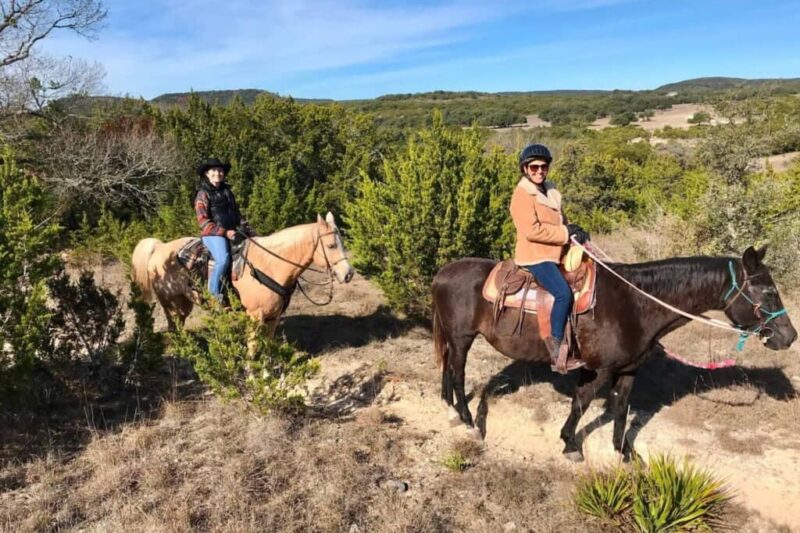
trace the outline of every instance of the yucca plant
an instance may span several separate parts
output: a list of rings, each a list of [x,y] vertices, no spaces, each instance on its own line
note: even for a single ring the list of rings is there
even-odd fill
[[[637,462],[632,474],[632,483],[634,497],[632,511],[634,520],[640,530],[647,533],[654,532],[662,533],[690,530],[711,530],[713,526],[720,524],[724,507],[731,497],[723,483],[708,472],[691,465],[685,460],[681,466],[673,457],[660,455],[653,458],[647,467]]]
[[[575,501],[579,509],[586,513],[599,518],[612,521],[618,526],[627,521],[626,516],[633,504],[632,484],[629,473],[620,466],[613,470],[604,472],[594,472],[582,478],[574,495]]]
[[[649,465],[639,462],[635,463],[632,469],[618,468],[589,474],[581,479],[573,497],[578,509],[588,514],[613,523],[618,527],[648,533],[664,533],[684,531],[709,531],[722,524],[722,513],[731,496],[722,482],[706,471],[693,466],[685,461],[681,464],[671,457],[658,455],[652,458]]]

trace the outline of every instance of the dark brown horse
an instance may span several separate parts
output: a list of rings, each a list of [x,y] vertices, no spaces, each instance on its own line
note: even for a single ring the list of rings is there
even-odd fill
[[[610,381],[614,425],[612,445],[628,459],[633,451],[627,439],[623,442],[630,394],[636,371],[661,337],[687,323],[687,319],[645,297],[603,268],[598,267],[597,302],[594,312],[579,317],[576,330],[582,357],[588,365],[581,369],[569,416],[561,430],[561,437],[565,444],[563,452],[570,460],[583,460],[581,447],[576,438],[576,429],[580,418],[599,389]],[[766,249],[756,251],[750,246],[740,258],[699,257],[670,259],[638,264],[610,264],[611,268],[638,288],[682,310],[696,315],[711,310],[722,310],[733,325],[751,332],[772,350],[788,349],[798,335],[786,313],[767,266],[762,263]],[[455,394],[455,407],[462,421],[471,427],[473,423],[464,389],[467,354],[477,334],[481,334],[493,347],[510,358],[523,361],[549,363],[549,355],[539,335],[535,317],[526,316],[521,336],[511,334],[513,327],[503,327],[503,320],[516,320],[507,316],[493,326],[492,305],[481,296],[482,285],[496,262],[488,259],[467,258],[445,265],[433,279],[432,291],[435,352],[442,369],[442,398],[452,407]]]

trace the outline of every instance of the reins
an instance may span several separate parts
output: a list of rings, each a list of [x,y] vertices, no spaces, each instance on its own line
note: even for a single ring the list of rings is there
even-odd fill
[[[690,320],[736,333],[740,336],[736,347],[737,351],[742,351],[745,342],[751,335],[756,334],[760,335],[762,331],[770,329],[765,327],[768,322],[786,313],[785,308],[775,312],[771,312],[764,310],[743,292],[751,277],[746,276],[742,286],[738,285],[732,260],[728,264],[732,279],[732,285],[723,298],[723,302],[727,301],[731,294],[738,289],[733,300],[727,303],[723,309],[727,309],[737,297],[742,296],[754,307],[754,311],[759,320],[759,324],[751,329],[744,329],[740,327],[731,325],[720,320],[691,314],[661,300],[637,287],[611,268],[586,246],[579,244],[573,236],[571,242],[583,249],[594,261],[637,292],[669,310]],[[596,244],[591,245],[608,258],[609,256],[602,251]],[[764,315],[768,317],[765,321]]]
[[[310,285],[321,286],[327,285],[330,287],[328,296],[326,301],[322,302],[317,302],[310,297],[303,286],[298,282],[296,284],[303,296],[311,303],[317,306],[324,306],[330,304],[333,298],[333,268],[340,262],[347,259],[344,256],[332,263],[329,260],[323,243],[322,249],[326,265],[326,270],[315,268],[310,265],[305,266],[282,256],[257,242],[254,238],[237,229],[236,231],[252,244],[265,252],[282,261],[298,268],[302,271],[307,270],[317,273],[328,274],[328,280],[323,282],[316,282],[305,279],[302,275],[298,275],[298,279]],[[324,234],[318,231],[314,241],[314,245],[312,249],[312,257],[322,241],[322,238],[334,234],[338,235],[338,228],[336,228]],[[255,269],[254,265],[245,257],[245,260],[251,269]]]

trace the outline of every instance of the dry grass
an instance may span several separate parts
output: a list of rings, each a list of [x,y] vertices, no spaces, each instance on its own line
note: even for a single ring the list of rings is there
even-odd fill
[[[24,465],[24,486],[0,495],[0,523],[5,531],[77,530],[108,531],[483,531],[514,522],[519,530],[554,531],[586,531],[583,521],[564,507],[562,491],[565,473],[480,460],[465,474],[450,474],[440,468],[420,469],[408,452],[431,438],[390,423],[372,407],[371,413],[344,424],[326,420],[294,420],[256,416],[237,403],[224,404],[214,401],[165,404],[161,418],[156,423],[130,425],[117,434],[96,438],[74,459],[65,461],[42,459]],[[454,445],[459,452],[477,459],[481,451],[476,444],[464,441]],[[402,494],[384,486],[387,479],[407,479],[410,489]]]

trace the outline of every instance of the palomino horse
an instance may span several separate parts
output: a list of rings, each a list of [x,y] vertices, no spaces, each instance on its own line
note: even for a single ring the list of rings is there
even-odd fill
[[[239,295],[243,307],[254,320],[267,324],[272,333],[284,308],[284,297],[260,282],[251,273],[253,267],[267,275],[284,287],[292,287],[300,275],[311,265],[324,269],[342,283],[347,283],[352,279],[353,271],[346,258],[344,249],[333,214],[329,212],[324,220],[318,215],[317,222],[287,228],[267,237],[255,237],[248,247],[246,257],[247,263],[242,274],[232,283]],[[164,243],[154,238],[143,239],[137,245],[132,256],[133,276],[146,301],[151,301],[154,295],[164,309],[170,331],[174,330],[177,324],[182,325],[196,303],[200,302],[200,295],[185,268],[178,262],[177,253],[192,238],[188,237]]]
[[[598,267],[594,314],[578,317],[577,336],[582,357],[588,364],[581,369],[569,416],[561,430],[561,439],[566,443],[563,452],[570,460],[581,461],[583,454],[575,433],[579,420],[598,390],[607,382],[611,383],[611,405],[614,422],[613,445],[627,460],[633,452],[630,442],[624,438],[630,394],[637,369],[661,337],[687,323],[688,319],[650,300],[606,270]],[[766,249],[756,251],[750,246],[740,258],[721,258],[707,257],[677,258],[638,264],[611,264],[613,270],[638,288],[683,311],[696,315],[711,310],[722,310],[732,324],[759,337],[766,347],[775,350],[786,349],[796,340],[797,333],[785,311],[769,270],[762,262]],[[452,407],[454,392],[459,418],[469,426],[473,425],[464,389],[466,356],[477,334],[481,334],[495,348],[508,357],[523,361],[549,363],[549,355],[539,335],[536,317],[526,316],[521,335],[503,335],[493,324],[492,304],[483,298],[481,292],[484,281],[496,262],[486,259],[467,258],[445,265],[434,278],[432,286],[435,354],[442,367],[442,398]],[[479,411],[478,426],[484,436],[485,414]]]

